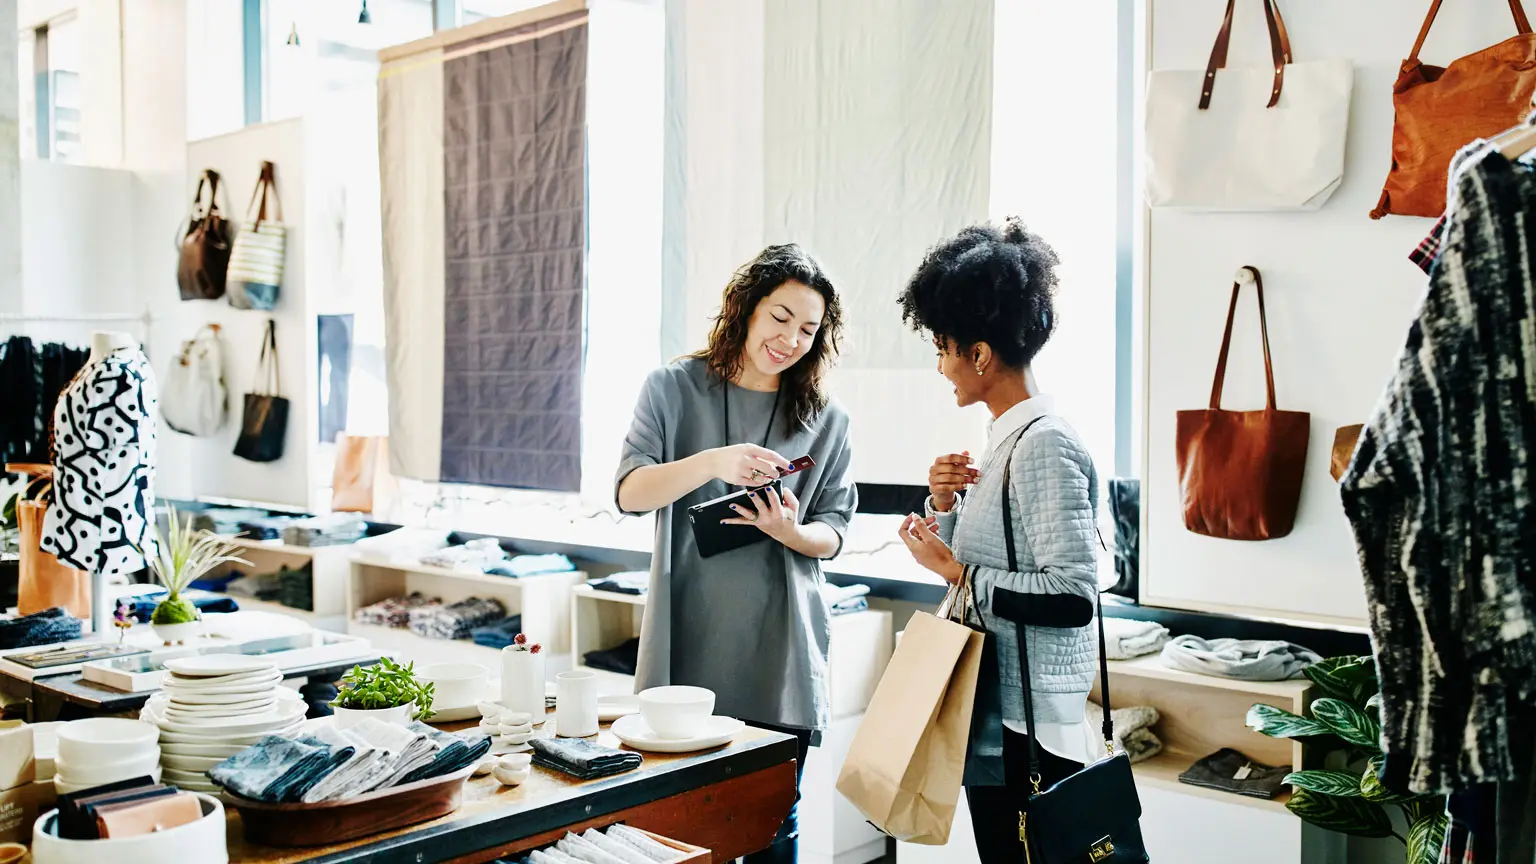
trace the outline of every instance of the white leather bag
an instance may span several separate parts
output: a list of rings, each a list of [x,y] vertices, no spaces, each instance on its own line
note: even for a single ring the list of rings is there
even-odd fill
[[[167,424],[175,431],[194,436],[211,436],[222,428],[228,416],[228,394],[224,371],[223,348],[218,324],[205,325],[192,339],[183,342],[181,350],[165,375],[160,398],[161,411]]]
[[[1160,70],[1149,73],[1145,105],[1146,197],[1149,206],[1214,211],[1316,210],[1322,207],[1342,181],[1353,72],[1348,59],[1293,63],[1288,33],[1275,0],[1263,0],[1274,59],[1271,66],[1225,69],[1235,0],[1230,0],[1206,70]]]

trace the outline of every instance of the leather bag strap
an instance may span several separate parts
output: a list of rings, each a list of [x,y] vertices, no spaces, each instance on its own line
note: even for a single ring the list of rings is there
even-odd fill
[[[268,201],[270,196],[273,206],[273,219],[282,222],[281,206],[275,184],[275,165],[269,161],[262,161],[259,177],[247,209],[247,219],[251,218],[251,213],[255,212],[254,223],[259,226],[262,221],[268,220]]]
[[[277,346],[275,338],[275,320],[269,318],[267,322],[257,368],[257,386],[267,385],[269,388],[264,395],[281,396],[280,377]]]
[[[1029,752],[1028,757],[1031,783],[1036,794],[1040,792],[1041,765],[1033,706],[1027,631],[1027,625],[1016,625],[1021,665],[1020,674]],[[1018,566],[1012,514],[1011,466],[1012,452],[1024,435],[1041,418],[1037,418],[1024,427],[1015,438],[1004,469],[1002,504],[1005,542],[1009,572],[1019,572]],[[1108,679],[1108,671],[1101,596],[1095,591],[1095,611],[1098,622],[1098,645],[1102,706],[1102,730],[1107,749],[1112,750],[1113,729]]]
[[[1275,107],[1278,103],[1283,87],[1284,67],[1292,62],[1292,53],[1287,29],[1275,0],[1264,0],[1266,21],[1271,43],[1274,77],[1271,96],[1267,107]],[[1235,5],[1235,0],[1228,0],[1222,26],[1217,35],[1202,84],[1202,92],[1199,104],[1200,110],[1208,110],[1215,84],[1216,72],[1226,67]]]
[[[1441,7],[1442,0],[1433,0],[1408,59],[1412,62],[1416,62]],[[1523,6],[1522,0],[1507,0],[1519,34],[1525,35],[1532,33],[1532,27]]]
[[[1234,280],[1227,319],[1212,388],[1209,406],[1210,410],[1219,410],[1225,378],[1236,308],[1242,284],[1241,280]],[[1241,269],[1251,274],[1257,294],[1265,368],[1267,394],[1266,409],[1272,411],[1277,409],[1270,347],[1268,338],[1262,279],[1257,267],[1246,265]]]

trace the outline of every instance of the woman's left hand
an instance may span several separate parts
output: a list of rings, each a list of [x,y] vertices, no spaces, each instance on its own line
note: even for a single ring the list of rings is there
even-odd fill
[[[765,534],[787,546],[800,528],[798,517],[800,503],[791,490],[784,489],[781,497],[771,486],[749,492],[748,499],[752,505],[751,509],[737,505],[731,505],[740,518],[723,520],[721,524],[755,526]]]
[[[951,550],[934,531],[933,520],[927,520],[914,514],[904,520],[899,535],[918,564],[938,575],[952,585],[963,577],[964,569],[955,559]]]

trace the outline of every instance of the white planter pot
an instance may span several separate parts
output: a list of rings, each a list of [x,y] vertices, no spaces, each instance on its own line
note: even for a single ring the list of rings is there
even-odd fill
[[[415,716],[415,704],[407,704],[386,709],[372,709],[368,710],[334,707],[335,727],[339,729],[346,729],[359,724],[365,719],[372,718],[382,722],[407,727]]]
[[[156,637],[167,645],[184,642],[202,635],[203,625],[201,621],[167,625],[153,624],[150,626]]]
[[[507,647],[502,650],[501,660],[502,704],[512,711],[531,714],[535,722],[542,722],[545,715],[545,678],[543,654]]]

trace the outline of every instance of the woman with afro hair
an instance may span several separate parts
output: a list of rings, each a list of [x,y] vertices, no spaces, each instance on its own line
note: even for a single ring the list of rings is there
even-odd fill
[[[907,517],[900,533],[917,562],[952,584],[970,580],[982,626],[995,637],[998,666],[978,682],[977,711],[964,781],[978,850],[983,863],[1024,861],[1019,831],[1030,793],[1050,787],[1104,754],[1104,744],[1084,712],[1096,669],[1096,643],[1091,625],[1096,589],[1098,477],[1085,445],[1037,386],[1031,365],[1054,331],[1058,257],[1046,242],[1013,219],[1003,224],[973,226],[931,248],[899,298],[905,323],[931,336],[938,353],[938,371],[952,384],[959,407],[984,403],[992,418],[985,452],[976,460],[966,453],[940,455],[930,470],[926,515]],[[1053,595],[1048,602],[1036,602],[1027,627],[998,616],[994,590],[1022,594],[1025,607],[1040,595]],[[1039,777],[1030,777],[1022,677],[1029,674],[1041,767]],[[1018,642],[1027,639],[1029,670],[1022,670]],[[1010,567],[1007,544],[1011,532],[1015,555]]]

